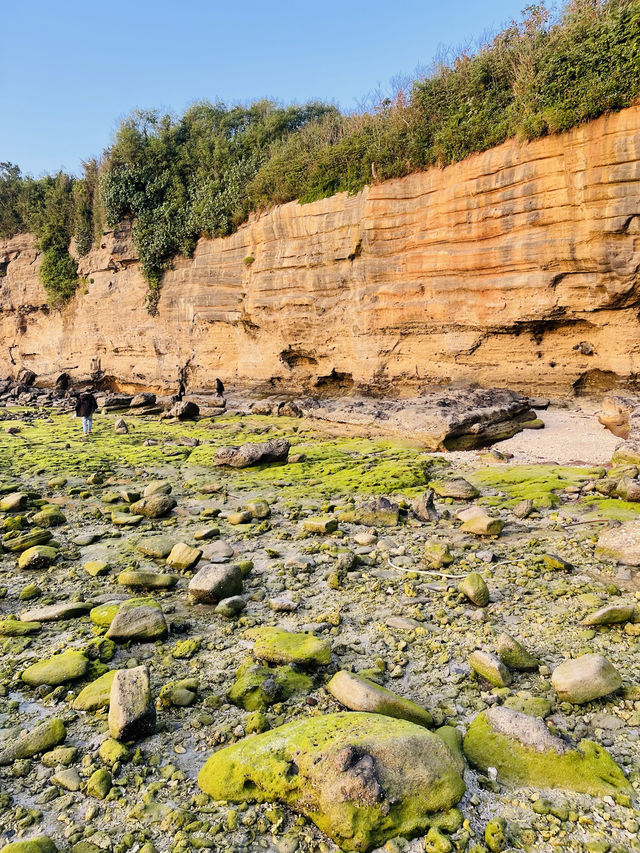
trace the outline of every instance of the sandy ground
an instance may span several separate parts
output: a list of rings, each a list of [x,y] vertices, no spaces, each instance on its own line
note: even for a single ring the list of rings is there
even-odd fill
[[[544,422],[546,428],[539,430],[526,430],[507,440],[494,445],[496,449],[514,454],[513,462],[522,463],[542,463],[602,465],[610,462],[613,453],[620,440],[597,422],[596,409],[583,408],[579,410],[551,409],[537,413]]]

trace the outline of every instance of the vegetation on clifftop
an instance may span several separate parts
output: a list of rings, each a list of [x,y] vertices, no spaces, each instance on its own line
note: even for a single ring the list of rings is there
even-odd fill
[[[285,107],[264,100],[246,107],[198,102],[178,118],[156,112],[137,112],[122,123],[101,161],[85,163],[81,180],[61,174],[37,179],[23,176],[13,164],[0,164],[0,238],[28,229],[37,233],[45,258],[41,275],[52,301],[66,301],[75,291],[78,273],[67,247],[74,236],[77,254],[86,253],[103,228],[129,215],[133,220],[133,237],[150,289],[149,310],[155,310],[163,273],[176,254],[190,255],[199,237],[231,234],[253,211],[296,199],[306,203],[343,191],[355,193],[368,184],[437,165],[446,165],[515,137],[529,139],[565,130],[609,111],[631,105],[640,95],[640,0],[574,0],[555,17],[541,4],[526,7],[523,16],[473,53],[463,52],[450,62],[436,63],[430,73],[359,113],[343,115],[335,107],[319,103]]]

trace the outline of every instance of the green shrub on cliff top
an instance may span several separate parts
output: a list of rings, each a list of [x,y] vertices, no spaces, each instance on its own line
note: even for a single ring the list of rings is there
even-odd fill
[[[50,256],[45,269],[49,290],[64,299],[73,292],[74,270],[63,254],[74,235],[80,255],[86,252],[106,221],[112,226],[125,217],[133,218],[133,237],[149,286],[149,309],[155,311],[164,272],[175,255],[190,255],[200,235],[225,236],[245,221],[251,211],[294,200],[308,202],[340,192],[354,193],[369,184],[435,165],[450,164],[516,136],[524,140],[565,130],[607,112],[629,106],[640,94],[640,0],[573,0],[555,17],[541,4],[528,6],[521,17],[473,53],[464,53],[434,66],[432,72],[392,98],[384,98],[361,114],[343,115],[336,108],[318,103],[285,107],[264,100],[245,107],[203,102],[190,107],[179,119],[153,112],[138,112],[121,124],[114,142],[101,161],[84,164],[84,177],[78,181],[63,175],[35,180],[23,177],[13,164],[0,163],[0,238],[25,230],[35,231],[45,252],[50,230],[58,231],[57,257]]]

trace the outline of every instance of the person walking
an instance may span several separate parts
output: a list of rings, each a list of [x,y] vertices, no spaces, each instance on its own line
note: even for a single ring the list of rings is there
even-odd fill
[[[76,417],[80,417],[82,422],[83,436],[85,438],[92,433],[92,420],[94,412],[98,409],[98,405],[94,395],[90,392],[84,392],[79,395],[77,402],[75,411]]]

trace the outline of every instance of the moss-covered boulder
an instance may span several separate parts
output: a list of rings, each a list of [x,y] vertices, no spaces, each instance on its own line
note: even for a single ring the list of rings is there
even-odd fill
[[[3,847],[0,853],[58,853],[58,849],[52,840],[47,836],[39,836],[32,839],[9,843]]]
[[[41,528],[46,528],[57,527],[65,524],[67,519],[57,505],[45,505],[38,513],[34,515],[33,520],[36,525]]]
[[[47,659],[38,662],[25,669],[21,676],[23,681],[32,686],[37,686],[45,684],[54,686],[82,678],[86,673],[89,666],[89,659],[81,652],[73,649],[69,649],[62,653],[54,655]]]
[[[308,817],[345,851],[368,851],[395,836],[410,837],[425,831],[436,813],[448,811],[460,800],[465,788],[454,758],[443,740],[422,727],[410,722],[367,713],[340,713],[304,719],[243,740],[219,751],[209,758],[198,776],[198,786],[216,800],[243,801],[281,801]]]
[[[81,710],[85,711],[108,707],[109,703],[111,687],[115,676],[116,670],[112,670],[105,673],[95,680],[83,688],[74,701],[72,706],[76,710]]]
[[[4,742],[0,751],[0,766],[6,766],[17,759],[28,758],[38,754],[46,752],[64,741],[66,737],[66,729],[63,722],[59,718],[51,717],[24,734],[10,739],[8,743]]]
[[[58,553],[56,549],[47,545],[36,545],[22,552],[18,560],[18,567],[23,570],[30,570],[43,569],[48,567],[56,560]]]
[[[303,673],[297,672],[290,666],[286,665],[271,669],[248,659],[237,670],[236,679],[226,695],[229,701],[249,711],[262,710],[277,702],[285,701],[295,694],[307,692],[313,687],[312,679]]]
[[[54,537],[50,530],[38,528],[34,528],[23,533],[16,531],[10,531],[2,538],[2,547],[9,552],[20,553],[35,546],[45,544]]]
[[[327,690],[340,702],[346,707],[354,711],[363,711],[380,714],[399,719],[405,719],[420,725],[429,727],[433,725],[433,720],[430,712],[415,703],[390,691],[366,678],[343,670],[336,673],[327,685]]]
[[[256,658],[272,663],[279,664],[295,663],[304,666],[326,665],[330,663],[331,657],[331,649],[329,643],[310,633],[293,633],[277,627],[266,626],[250,629],[246,634],[247,638],[255,640],[253,652]]]
[[[41,628],[41,622],[27,622],[10,618],[0,620],[0,636],[15,637],[19,637],[37,633]]]
[[[0,498],[0,512],[18,512],[23,509],[28,505],[28,495],[20,492],[13,492]]]
[[[542,788],[558,788],[600,796],[615,794],[621,791],[630,791],[631,787],[622,770],[602,747],[588,740],[582,740],[573,749],[566,741],[551,734],[543,720],[500,706],[495,706],[478,715],[469,727],[463,743],[464,753],[471,764],[486,772],[489,767],[496,767],[500,781],[514,784]]]
[[[458,588],[470,601],[480,607],[486,607],[489,602],[489,591],[485,581],[480,574],[476,572],[472,572],[462,579]]]

